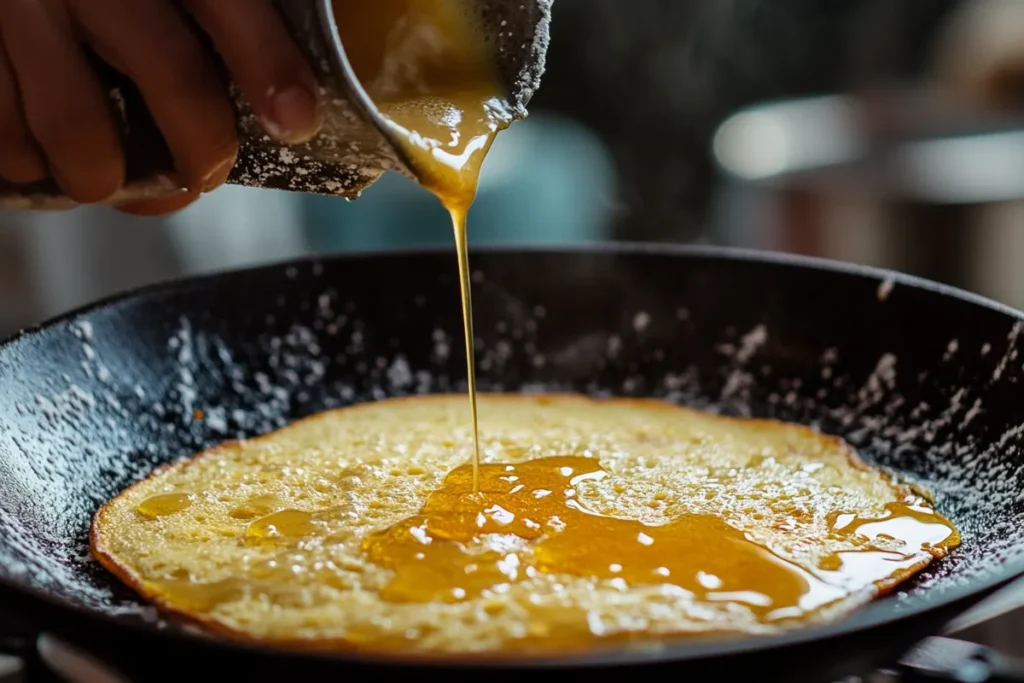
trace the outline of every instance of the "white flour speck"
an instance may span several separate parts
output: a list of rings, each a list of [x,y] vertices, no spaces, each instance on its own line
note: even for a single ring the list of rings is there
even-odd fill
[[[887,279],[881,282],[877,290],[877,297],[880,302],[885,302],[892,292],[895,286],[895,281],[892,279]]]
[[[759,325],[741,338],[740,344],[735,356],[736,361],[741,364],[746,364],[768,340],[767,328],[763,325]]]

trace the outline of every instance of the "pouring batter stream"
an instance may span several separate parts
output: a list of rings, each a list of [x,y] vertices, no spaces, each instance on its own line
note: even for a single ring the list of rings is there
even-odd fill
[[[451,215],[457,252],[467,361],[467,380],[473,432],[473,488],[479,490],[479,447],[470,270],[468,254],[467,215],[476,195],[481,166],[498,132],[508,127],[513,118],[493,66],[493,59],[472,14],[472,4],[463,0],[376,0],[372,3],[349,0],[335,0],[334,7],[343,44],[357,77],[386,120],[392,136],[421,184],[437,196]]]

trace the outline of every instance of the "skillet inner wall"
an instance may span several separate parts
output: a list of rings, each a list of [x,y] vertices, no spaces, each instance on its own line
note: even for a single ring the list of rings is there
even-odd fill
[[[479,378],[482,390],[571,390],[597,394],[658,397],[718,411],[799,421],[848,438],[867,457],[930,487],[964,535],[964,546],[908,587],[909,600],[888,600],[894,610],[941,598],[942,590],[997,569],[1024,546],[1022,487],[1024,398],[1017,344],[1021,324],[1014,315],[941,292],[865,275],[697,251],[684,254],[633,251],[481,252],[474,254]],[[57,323],[0,347],[0,578],[27,584],[83,606],[149,620],[155,615],[88,558],[87,529],[94,509],[155,467],[229,439],[261,434],[323,409],[390,396],[464,389],[465,370],[454,256],[445,252],[333,259],[275,266],[151,289]]]

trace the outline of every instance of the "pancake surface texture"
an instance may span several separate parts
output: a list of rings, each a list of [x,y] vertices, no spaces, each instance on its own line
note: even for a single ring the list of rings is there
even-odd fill
[[[844,442],[792,424],[718,417],[654,401],[597,400],[568,396],[480,396],[481,490],[474,494],[469,460],[472,444],[463,395],[394,399],[324,413],[258,439],[226,445],[164,469],[123,492],[95,515],[91,535],[93,555],[109,570],[163,609],[200,621],[215,631],[284,646],[423,654],[565,653],[616,642],[655,648],[668,637],[724,634],[764,634],[839,617],[910,576],[960,542],[955,528],[920,497],[864,465]]]

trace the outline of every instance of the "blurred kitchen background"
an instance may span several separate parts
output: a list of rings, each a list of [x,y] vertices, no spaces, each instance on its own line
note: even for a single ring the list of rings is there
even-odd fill
[[[637,240],[717,243],[812,254],[902,269],[969,288],[1024,308],[1024,140],[1024,0],[557,0],[547,75],[528,119],[500,137],[487,164],[470,225],[474,244]],[[112,292],[185,274],[235,267],[312,253],[451,243],[450,225],[434,198],[399,176],[385,176],[357,202],[231,187],[218,190],[177,216],[139,220],[100,207],[53,214],[0,213],[0,336]]]

